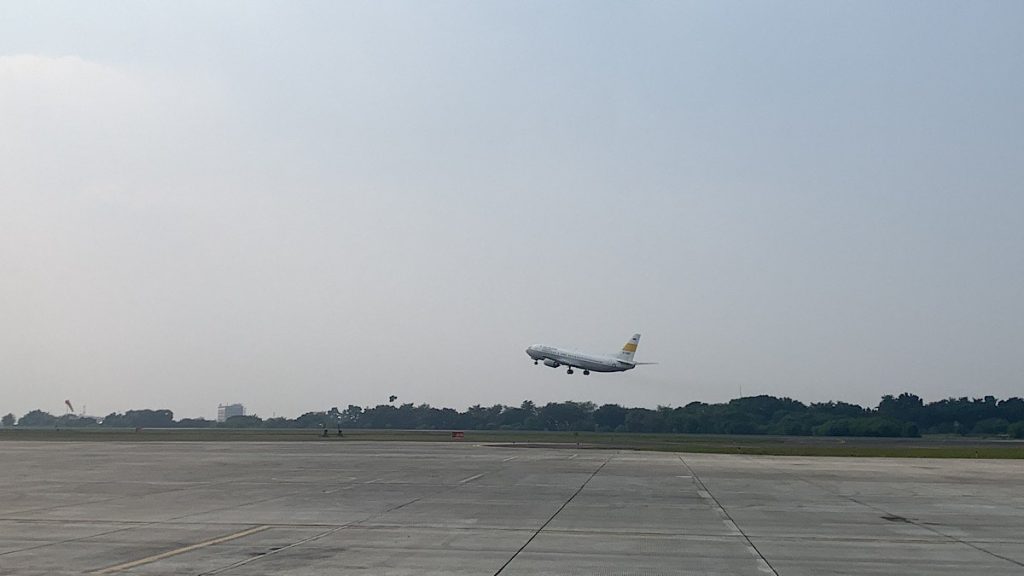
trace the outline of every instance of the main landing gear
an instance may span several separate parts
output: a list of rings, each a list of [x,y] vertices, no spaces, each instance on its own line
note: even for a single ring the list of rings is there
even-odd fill
[[[590,373],[590,371],[588,370],[584,370],[583,373],[585,375],[589,375]]]
[[[571,367],[567,370],[567,374],[571,374],[570,375],[574,373]]]
[[[538,365],[538,360],[535,360],[534,363],[536,365]]]

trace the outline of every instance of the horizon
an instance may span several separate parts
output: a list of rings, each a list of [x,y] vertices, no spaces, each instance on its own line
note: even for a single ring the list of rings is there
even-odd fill
[[[395,408],[411,405],[415,408],[425,405],[437,409],[452,409],[462,412],[474,407],[489,408],[500,405],[504,408],[517,408],[526,402],[533,402],[538,408],[549,403],[559,404],[563,403],[592,404],[596,407],[607,405],[615,405],[627,409],[636,409],[657,410],[663,408],[683,408],[694,403],[709,405],[724,405],[739,400],[764,397],[781,400],[791,400],[809,407],[828,403],[853,405],[869,411],[876,410],[886,396],[898,397],[904,394],[919,397],[925,406],[948,400],[957,400],[982,401],[990,397],[999,402],[1024,399],[1024,395],[1000,397],[990,394],[929,399],[909,391],[882,395],[876,404],[864,404],[839,400],[830,400],[810,402],[787,396],[777,396],[766,394],[736,397],[718,402],[712,402],[693,400],[685,404],[647,406],[610,403],[598,403],[587,400],[555,400],[543,403],[527,399],[515,404],[498,403],[490,404],[471,404],[463,406],[443,406],[427,403],[401,402],[400,398],[393,402],[362,405],[346,403],[300,412],[292,416],[273,413],[269,416],[251,412],[244,402],[226,403],[222,405],[241,404],[245,409],[245,416],[257,416],[264,420],[272,418],[294,419],[305,414],[329,412],[333,407],[343,411],[352,405],[364,409],[369,409],[389,406]],[[10,413],[19,418],[31,411],[40,410],[55,417],[69,416],[101,419],[110,415],[142,410],[170,410],[175,420],[186,419],[203,419],[216,421],[216,409],[213,417],[189,415],[182,415],[169,408],[142,408],[136,407],[99,414],[86,414],[82,412],[68,412],[62,413],[41,408],[34,408],[21,414],[0,408],[0,413],[5,414]]]

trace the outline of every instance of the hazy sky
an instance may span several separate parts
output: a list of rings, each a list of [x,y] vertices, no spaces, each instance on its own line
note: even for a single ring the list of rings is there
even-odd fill
[[[1024,395],[1024,2],[1014,1],[586,2],[76,2],[0,2],[0,414],[40,408],[61,414],[65,397],[99,415],[134,408],[170,408],[179,416],[215,416],[217,403],[240,402],[264,417],[388,400],[450,406],[576,399],[654,407],[764,393],[815,402],[833,399],[876,405],[881,394],[913,391],[927,398]],[[661,363],[622,374],[582,376],[532,365],[523,350],[533,342],[613,352],[635,331],[644,333],[636,359]]]

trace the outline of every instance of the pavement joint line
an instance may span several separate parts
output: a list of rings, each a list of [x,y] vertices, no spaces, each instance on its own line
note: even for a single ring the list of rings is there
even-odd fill
[[[48,542],[24,548],[0,552],[0,556],[30,551],[52,546],[69,543],[82,541],[97,537],[104,536],[151,525],[151,523],[144,523],[140,525],[136,524],[85,536],[74,537],[52,542]]]
[[[615,455],[612,455],[607,458],[579,487],[529,538],[492,576],[497,576],[508,566],[512,563],[515,559],[554,519],[586,486],[608,463]]]
[[[690,474],[694,483],[698,488],[698,494],[712,505],[712,507],[718,511],[722,517],[725,524],[732,529],[746,541],[746,550],[754,557],[757,562],[759,570],[764,573],[779,576],[778,572],[774,568],[771,564],[758,549],[747,534],[738,526],[718,500],[714,496],[699,477],[682,456],[678,456],[681,463],[686,467]]]
[[[119,500],[135,498],[148,498],[154,496],[189,490],[198,487],[216,486],[231,483],[232,479],[218,482],[200,482],[185,486],[143,494],[127,495],[121,495],[108,498],[97,499],[80,502],[68,503],[64,503],[52,506],[34,508],[19,510],[7,513],[4,516],[50,511],[62,508],[103,503]]]
[[[487,473],[480,473],[469,477],[459,481],[459,484],[464,484],[470,482],[479,478],[485,475]]]
[[[319,539],[334,533],[351,527],[358,526],[371,521],[375,518],[381,517],[389,513],[400,509],[417,502],[428,496],[428,494],[391,507],[362,519],[337,526],[316,535],[298,541],[271,551],[207,572],[201,574],[200,576],[207,576],[222,573],[237,568],[266,557]],[[444,489],[436,492],[441,493]]]
[[[24,552],[72,542],[84,541],[93,538],[117,533],[138,528],[151,526],[162,523],[162,521],[112,521],[108,523],[123,524],[131,524],[124,527],[99,533],[42,544],[18,550],[12,550],[0,553],[1,556],[18,552]],[[129,496],[122,496],[86,502],[85,505],[143,496],[148,497],[154,495],[164,494],[192,489],[198,486],[206,486],[227,484],[233,481],[212,482],[187,483],[187,485],[177,488],[155,492],[150,494]],[[68,506],[74,506],[78,504],[63,504],[57,506],[27,510],[33,512],[57,509]],[[6,515],[0,517],[0,521],[22,521],[15,517]],[[103,523],[107,521],[88,520],[81,523]],[[188,515],[167,519],[171,521],[187,517]],[[44,522],[49,520],[31,519],[27,521]],[[69,520],[60,520],[66,524]],[[15,514],[27,512],[21,511]]]
[[[271,525],[263,525],[186,546],[132,561],[92,571],[87,574],[102,575],[118,572],[154,562],[170,557],[229,541],[241,538],[270,529]]]
[[[1024,563],[1009,557],[1001,555],[986,549],[970,541],[947,534],[926,524],[910,518],[905,518],[906,522],[912,525],[930,532],[946,539],[949,541],[962,544],[983,553],[1010,563],[1020,567],[1024,567]],[[885,509],[862,501],[850,496],[831,490],[827,487],[804,478],[798,477],[801,480],[829,493],[881,513],[887,516],[894,516],[893,513]]]
[[[12,519],[0,519],[0,523],[7,522],[45,524],[65,524],[69,525],[84,524],[121,524],[130,526],[93,534],[43,544],[28,548],[3,552],[0,555],[10,554],[32,550],[36,548],[70,542],[82,541],[123,531],[155,526],[185,527],[198,526],[238,526],[239,522],[188,522],[166,521],[156,522],[64,519],[36,519],[14,518]],[[576,528],[569,530],[548,527],[544,532],[566,534],[627,534],[633,536],[698,538],[707,537],[717,537],[715,533],[696,532],[654,531],[583,529]],[[796,536],[772,535],[772,540],[800,542],[816,541],[821,542],[877,542],[879,537],[819,536],[800,535]],[[453,526],[445,524],[430,525],[424,524],[418,527],[424,530],[434,530],[446,532],[477,532],[481,529],[477,526]],[[329,523],[277,522],[269,525],[273,528],[332,528],[338,525]],[[888,543],[935,543],[935,539],[922,537],[885,538]],[[375,523],[362,525],[366,530],[381,530],[403,528],[404,524]],[[993,544],[1016,544],[1017,540],[1007,539],[972,539],[973,542]],[[533,529],[494,526],[487,529],[499,532],[529,532]]]
[[[430,496],[441,494],[485,474],[485,472],[466,479],[454,486],[442,485],[440,489],[391,507],[362,519],[337,526],[316,535],[294,542],[290,544],[244,560],[202,574],[199,576],[210,576],[226,572],[289,549],[291,549],[322,538],[345,529],[366,524],[389,513],[400,509],[420,501]],[[366,484],[373,483],[384,478],[379,478],[363,483]]]
[[[189,517],[243,508],[246,507],[295,496],[297,494],[284,494],[286,495],[273,496],[233,505],[190,513],[165,519],[164,522],[168,522],[172,521],[181,520]],[[303,487],[307,483],[301,483]],[[226,481],[225,483],[230,483],[230,481]],[[294,484],[292,483],[283,483],[286,484]],[[341,489],[348,487],[344,486]]]
[[[211,571],[200,573],[200,576],[210,576],[228,571],[248,564],[259,559],[317,540],[344,529],[351,525],[338,526],[317,534],[256,556],[251,557]]]
[[[347,485],[328,490],[323,490],[322,493],[327,494],[333,494],[341,491],[353,489],[354,485]]]
[[[293,494],[287,494],[289,495],[276,496],[264,498],[242,503],[235,505],[216,508],[195,512],[169,518],[164,521],[172,521],[179,520],[190,517],[242,508],[275,500],[279,500],[294,496]]]

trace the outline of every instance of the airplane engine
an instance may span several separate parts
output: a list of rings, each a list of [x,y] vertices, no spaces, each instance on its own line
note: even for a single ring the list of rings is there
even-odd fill
[[[553,360],[549,359],[545,359],[543,362],[545,365],[550,367],[555,368],[559,367],[561,365],[559,363]]]

